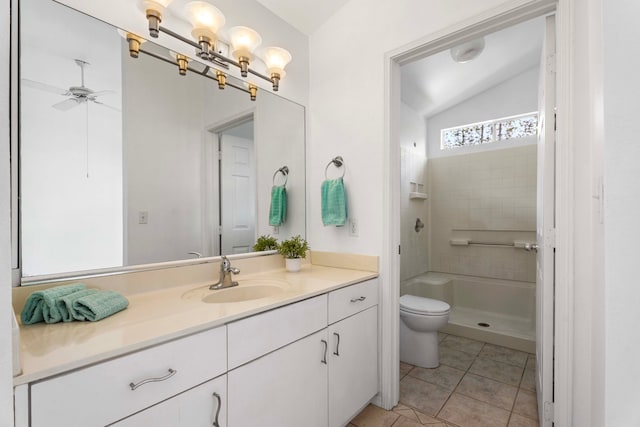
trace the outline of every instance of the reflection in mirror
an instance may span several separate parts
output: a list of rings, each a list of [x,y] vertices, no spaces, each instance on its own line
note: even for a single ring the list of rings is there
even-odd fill
[[[262,90],[253,103],[246,92],[228,87],[219,91],[216,82],[197,73],[206,71],[204,65],[191,60],[192,71],[180,77],[178,67],[141,53],[137,59],[130,58],[127,44],[115,28],[52,1],[20,2],[21,80],[20,111],[21,262],[22,276],[35,276],[247,252],[251,251],[257,235],[270,234],[280,239],[305,233],[304,107]],[[276,230],[269,225],[269,206],[275,171],[286,165],[289,169],[287,221]],[[142,49],[172,61],[170,51],[146,41]],[[230,82],[242,87],[243,83],[229,78]]]

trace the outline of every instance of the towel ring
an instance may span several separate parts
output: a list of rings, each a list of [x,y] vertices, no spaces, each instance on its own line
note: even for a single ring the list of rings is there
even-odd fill
[[[274,171],[273,180],[273,185],[275,185],[275,180],[278,174],[280,173],[284,176],[285,180],[283,186],[286,186],[288,179],[289,169],[286,165]]]
[[[343,178],[345,174],[346,170],[346,166],[344,165],[344,161],[342,157],[341,156],[337,156],[330,161],[325,168],[325,179],[329,179],[328,178],[327,174],[329,166],[333,165],[337,168],[343,167],[342,174],[339,178]]]

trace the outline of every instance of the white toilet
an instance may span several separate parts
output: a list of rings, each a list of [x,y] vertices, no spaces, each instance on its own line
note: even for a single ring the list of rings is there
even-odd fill
[[[438,340],[437,332],[448,323],[450,308],[449,304],[443,301],[411,295],[402,295],[400,299],[400,361],[424,368],[435,368],[439,366]]]

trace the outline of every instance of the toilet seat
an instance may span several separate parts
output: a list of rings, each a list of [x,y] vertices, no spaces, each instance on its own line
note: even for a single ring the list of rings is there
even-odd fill
[[[400,310],[408,313],[424,315],[441,315],[448,314],[450,310],[449,304],[443,301],[422,297],[407,294],[400,297]]]

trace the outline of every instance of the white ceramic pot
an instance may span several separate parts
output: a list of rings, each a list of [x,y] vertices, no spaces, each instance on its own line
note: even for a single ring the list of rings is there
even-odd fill
[[[286,270],[290,272],[295,272],[300,271],[301,267],[301,258],[285,258]]]

